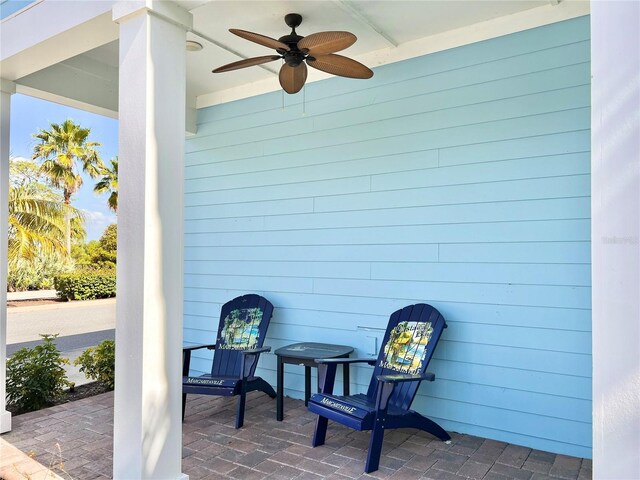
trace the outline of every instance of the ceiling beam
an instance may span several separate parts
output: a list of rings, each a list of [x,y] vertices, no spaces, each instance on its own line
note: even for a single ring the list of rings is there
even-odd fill
[[[361,23],[381,37],[389,46],[396,47],[398,46],[398,42],[388,35],[384,30],[374,23],[348,1],[342,0],[333,0],[333,3],[343,10],[348,13]]]
[[[2,63],[2,77],[11,80],[16,80],[107,43],[118,39],[118,28],[111,18],[110,9],[113,1],[87,2],[58,2],[42,1],[7,21],[3,21],[0,30],[0,55]]]

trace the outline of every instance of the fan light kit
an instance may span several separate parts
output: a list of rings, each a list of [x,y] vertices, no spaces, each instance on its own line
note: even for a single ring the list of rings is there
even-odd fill
[[[198,42],[190,40],[186,40],[186,50],[192,52],[200,51],[203,49],[203,45]]]
[[[348,48],[356,42],[357,37],[350,32],[340,31],[334,31],[320,32],[304,37],[298,35],[294,29],[302,23],[302,15],[291,13],[284,17],[285,22],[292,30],[291,34],[281,37],[277,40],[260,34],[238,29],[229,29],[230,32],[242,38],[276,50],[277,54],[251,58],[231,63],[214,69],[212,73],[220,73],[262,64],[281,59],[285,60],[279,72],[279,80],[283,90],[290,94],[294,94],[300,91],[304,85],[307,77],[307,65],[330,74],[351,78],[367,79],[373,77],[373,72],[366,66],[354,60],[334,53]]]

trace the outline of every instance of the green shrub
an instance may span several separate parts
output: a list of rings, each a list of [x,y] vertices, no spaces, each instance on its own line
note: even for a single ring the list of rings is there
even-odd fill
[[[56,289],[58,297],[68,300],[82,300],[115,297],[116,293],[116,274],[115,270],[105,270],[96,271],[80,271],[69,274],[58,275],[54,279],[54,288]]]
[[[112,340],[105,340],[93,348],[88,348],[74,361],[74,365],[80,365],[80,371],[84,373],[87,378],[98,381],[106,385],[108,388],[113,389],[115,380],[115,342]]]
[[[54,277],[59,274],[68,273],[72,270],[72,263],[53,255],[48,256],[44,255],[39,255],[31,260],[19,259],[9,262],[8,269],[8,291],[17,291],[47,289],[53,287]]]
[[[61,357],[54,340],[58,335],[42,335],[44,342],[32,349],[22,348],[15,353],[6,362],[6,390],[8,403],[23,411],[30,411],[37,410],[60,399],[64,393],[64,389],[74,385],[68,379],[63,365],[69,364],[68,359]]]

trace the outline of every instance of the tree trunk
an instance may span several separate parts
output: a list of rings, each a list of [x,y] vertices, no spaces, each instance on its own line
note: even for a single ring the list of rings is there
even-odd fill
[[[65,231],[66,239],[66,246],[67,256],[71,258],[71,224],[70,226],[71,220],[71,214],[70,212],[66,212],[65,216],[66,232]]]
[[[65,213],[65,231],[66,249],[67,255],[70,259],[71,255],[71,212],[69,208]],[[68,206],[70,206],[70,195],[65,190],[64,195],[64,203]]]

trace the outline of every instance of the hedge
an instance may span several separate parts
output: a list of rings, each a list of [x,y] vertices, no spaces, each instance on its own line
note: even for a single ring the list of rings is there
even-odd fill
[[[116,274],[115,270],[102,271],[87,271],[58,275],[54,279],[54,288],[57,290],[57,297],[68,300],[83,300],[116,297]]]

